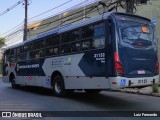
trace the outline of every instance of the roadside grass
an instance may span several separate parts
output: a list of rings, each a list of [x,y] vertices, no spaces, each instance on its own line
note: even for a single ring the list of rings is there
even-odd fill
[[[160,85],[159,84],[156,84],[152,85],[152,92],[155,93],[159,93],[159,87]]]
[[[124,88],[120,90],[122,91],[121,92],[125,93],[126,91]]]

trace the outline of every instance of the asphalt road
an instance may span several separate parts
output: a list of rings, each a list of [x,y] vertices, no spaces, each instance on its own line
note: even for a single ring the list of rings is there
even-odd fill
[[[100,94],[94,95],[90,95],[84,93],[86,92],[76,92],[73,94],[65,98],[59,98],[52,95],[52,91],[47,89],[35,87],[23,87],[19,89],[12,89],[10,85],[10,84],[3,83],[1,79],[0,80],[0,111],[115,111],[119,112],[124,111],[160,111],[160,97],[147,96],[143,95],[132,94],[116,92],[107,91],[101,92]],[[88,117],[84,120],[89,120],[93,119],[93,120],[97,118],[93,117]],[[130,119],[147,119],[144,117],[142,118],[136,117]],[[75,119],[74,117],[68,117],[64,119],[66,119],[70,120],[71,119]],[[106,116],[103,116],[103,119],[101,116],[101,119],[107,120]],[[109,119],[113,120],[118,118],[110,117]],[[56,117],[56,119],[60,120],[65,118],[62,118]],[[77,119],[83,119],[85,118],[80,117],[76,118]],[[128,120],[129,118],[119,118]],[[51,119],[53,118],[49,118],[47,119]],[[156,119],[158,120],[158,118],[154,118]],[[45,119],[47,118],[42,118]],[[115,116],[116,117],[116,113]]]

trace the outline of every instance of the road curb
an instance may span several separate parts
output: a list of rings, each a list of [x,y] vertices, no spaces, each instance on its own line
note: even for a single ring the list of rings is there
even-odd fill
[[[124,90],[122,89],[118,89],[120,90],[112,90],[112,92],[117,92],[128,93],[135,94],[144,95],[151,96],[160,97],[160,93],[146,93],[135,91],[137,92]]]

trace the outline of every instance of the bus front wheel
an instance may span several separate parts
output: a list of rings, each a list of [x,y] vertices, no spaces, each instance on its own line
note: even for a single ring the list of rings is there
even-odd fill
[[[62,77],[63,76],[57,75],[56,75],[53,80],[53,92],[56,96],[61,97],[67,96],[66,95],[66,91],[64,85],[64,81]]]
[[[14,77],[11,81],[11,84],[12,88],[17,89],[21,86],[17,84],[16,85],[15,79]]]

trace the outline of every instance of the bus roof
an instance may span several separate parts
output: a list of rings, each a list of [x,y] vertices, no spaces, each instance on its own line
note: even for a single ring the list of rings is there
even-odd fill
[[[145,20],[149,22],[151,22],[151,20],[145,17],[137,15],[126,13],[118,12],[114,12],[115,15],[122,15],[130,17],[134,17]]]
[[[130,17],[134,17],[146,20],[150,22],[151,20],[147,18],[141,16],[129,14],[128,13],[112,12],[108,12],[106,13],[102,14],[104,15],[100,15],[87,19],[87,20],[74,23],[67,24],[51,30],[45,32],[33,38],[20,43],[7,48],[8,49],[17,47],[22,45],[27,44],[33,41],[42,39],[46,37],[57,35],[60,33],[64,33],[63,32],[78,28],[92,23],[96,22],[100,20],[106,19],[109,17],[107,16],[114,15],[112,16],[119,15],[124,15]]]
[[[102,19],[102,15],[98,15],[98,16],[90,18],[84,21],[81,21],[76,23],[72,23],[60,26],[61,27],[55,28],[53,29],[45,32],[33,38],[20,43],[7,48],[8,49],[17,47],[31,42],[39,39],[42,39],[51,35],[53,36],[66,31],[71,30],[75,28],[76,28],[92,23],[98,21]],[[106,19],[111,13],[112,12],[107,12],[109,13],[105,13],[103,16],[103,19]]]

